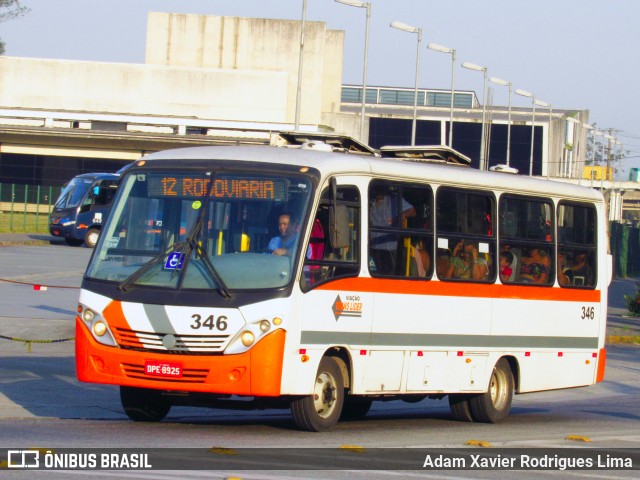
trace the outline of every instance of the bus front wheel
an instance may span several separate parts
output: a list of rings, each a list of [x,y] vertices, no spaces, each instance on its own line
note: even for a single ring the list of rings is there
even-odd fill
[[[87,232],[85,236],[85,240],[84,241],[87,247],[92,248],[94,248],[96,245],[100,234],[100,230],[95,228],[90,228]]]
[[[344,383],[342,373],[336,361],[331,357],[324,357],[320,363],[315,380],[312,394],[293,400],[290,407],[293,418],[297,426],[302,430],[319,432],[331,430],[337,423],[340,417],[344,401]]]
[[[166,400],[158,390],[121,386],[120,391],[121,403],[126,414],[131,420],[143,422],[156,422],[162,420],[168,413],[171,407],[170,402]]]
[[[514,378],[509,363],[505,358],[501,358],[494,367],[491,376],[488,391],[470,398],[469,405],[472,417],[475,421],[485,423],[496,423],[502,420],[508,415],[513,397],[514,387]]]

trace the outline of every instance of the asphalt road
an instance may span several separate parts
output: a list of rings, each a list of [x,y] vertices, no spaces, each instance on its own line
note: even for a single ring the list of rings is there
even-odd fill
[[[493,448],[554,449],[585,447],[612,450],[631,448],[640,453],[640,415],[637,408],[640,391],[640,347],[629,344],[608,345],[608,361],[605,382],[587,388],[535,393],[515,397],[510,417],[499,425],[457,423],[451,419],[446,401],[426,400],[413,404],[397,401],[375,404],[368,416],[361,421],[341,422],[333,432],[318,434],[296,431],[288,410],[238,411],[174,407],[163,422],[155,424],[133,423],[122,412],[117,387],[85,384],[76,381],[73,354],[73,320],[81,277],[92,250],[51,244],[49,246],[0,246],[0,295],[0,379],[0,449],[27,448],[53,449],[118,447],[132,450],[158,447],[208,449],[224,452],[243,447],[282,448],[272,462],[303,462],[286,455],[304,448],[334,449],[317,452],[332,466],[332,452],[345,446],[364,452],[377,448],[468,449],[469,443]],[[345,471],[247,470],[228,470],[109,472],[67,471],[60,473],[36,471],[3,473],[0,455],[0,475],[4,478],[69,478],[77,475],[86,478],[236,478],[269,480],[281,478],[496,478],[535,478],[564,475],[582,478],[637,478],[638,471],[608,470],[570,472],[458,471],[370,471],[353,468]],[[631,338],[638,333],[637,320],[624,317],[624,294],[632,294],[636,288],[635,280],[619,280],[612,283],[609,316],[611,327]],[[44,340],[29,344],[23,340]]]

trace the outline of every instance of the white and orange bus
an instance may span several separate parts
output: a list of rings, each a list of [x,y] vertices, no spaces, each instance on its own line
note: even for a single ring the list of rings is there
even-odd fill
[[[448,398],[453,418],[464,421],[497,422],[507,416],[514,394],[591,385],[604,379],[607,290],[611,274],[603,197],[592,189],[511,174],[473,170],[465,157],[444,147],[384,148],[376,153],[339,148],[313,140],[299,145],[198,147],[166,151],[145,156],[124,173],[110,216],[84,275],[76,320],[77,375],[80,381],[119,385],[124,412],[135,421],[160,421],[174,405],[251,408],[287,407],[301,430],[324,431],[333,428],[340,418],[365,416],[374,400]],[[284,213],[293,229],[284,255],[275,254],[273,241]]]

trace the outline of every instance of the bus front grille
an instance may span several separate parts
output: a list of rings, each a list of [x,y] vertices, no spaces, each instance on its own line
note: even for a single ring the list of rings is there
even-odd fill
[[[207,369],[183,369],[181,377],[154,377],[145,373],[145,364],[134,364],[124,363],[121,364],[123,371],[127,377],[131,378],[144,379],[150,381],[158,381],[180,383],[205,383],[209,370]]]
[[[114,328],[113,331],[117,344],[122,348],[133,349],[161,353],[180,353],[184,354],[203,353],[219,353],[223,351],[230,339],[230,335],[222,335],[218,334],[206,335],[191,335],[171,334],[141,331],[118,328]]]

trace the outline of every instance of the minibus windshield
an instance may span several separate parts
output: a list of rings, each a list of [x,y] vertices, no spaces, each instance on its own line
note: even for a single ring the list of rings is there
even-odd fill
[[[310,178],[301,175],[264,173],[231,172],[226,168],[222,174],[209,170],[184,172],[175,170],[130,173],[121,183],[120,192],[87,273],[88,278],[117,282],[122,292],[145,286],[178,289],[216,289],[226,296],[229,290],[280,288],[292,281],[295,258],[299,249],[299,222],[306,216],[312,188]],[[281,218],[287,218],[289,224],[286,232],[280,231]],[[276,248],[283,242],[287,248]]]

